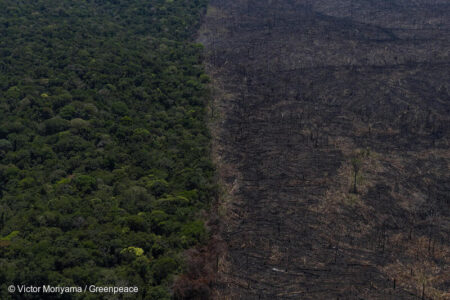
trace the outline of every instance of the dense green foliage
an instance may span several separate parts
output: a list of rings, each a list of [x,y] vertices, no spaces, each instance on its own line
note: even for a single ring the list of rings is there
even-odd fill
[[[0,0],[0,288],[0,299],[24,299],[25,295],[9,294],[6,287],[11,284],[82,286],[86,284],[130,286],[139,286],[140,294],[131,298],[160,299],[170,298],[170,284],[174,274],[182,270],[181,251],[206,239],[206,231],[198,214],[213,196],[212,165],[208,158],[209,138],[205,122],[206,77],[201,68],[201,46],[189,41],[199,24],[206,0],[44,0],[24,1]],[[60,298],[99,299],[99,294],[66,295]]]

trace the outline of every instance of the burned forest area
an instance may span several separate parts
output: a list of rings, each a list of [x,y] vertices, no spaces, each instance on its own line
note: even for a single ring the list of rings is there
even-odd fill
[[[212,297],[219,299],[450,299],[450,217],[449,131],[450,109],[450,0],[341,0],[212,0],[197,38],[205,47],[205,66],[212,81],[211,128],[213,139],[213,153],[222,190],[217,209],[220,236],[226,246],[219,254],[216,265],[218,278]]]

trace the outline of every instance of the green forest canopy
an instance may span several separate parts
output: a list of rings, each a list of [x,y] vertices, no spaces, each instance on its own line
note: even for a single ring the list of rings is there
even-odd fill
[[[32,1],[0,0],[0,294],[0,299],[24,299],[25,295],[9,294],[6,287],[12,284],[82,286],[86,284],[139,286],[139,299],[170,299],[170,285],[174,275],[183,270],[180,252],[205,240],[207,233],[199,214],[214,195],[213,168],[209,158],[209,137],[205,119],[206,84],[208,80],[201,66],[201,46],[191,41],[206,6],[206,0],[36,0]],[[99,299],[100,294],[66,295],[60,298]]]

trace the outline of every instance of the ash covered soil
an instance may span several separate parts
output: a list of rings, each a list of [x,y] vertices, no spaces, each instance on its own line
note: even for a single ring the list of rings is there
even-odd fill
[[[220,234],[227,247],[218,257],[215,299],[450,299],[450,176],[449,172],[450,70],[450,0],[368,0],[354,1],[318,0],[314,1],[290,0],[212,0],[198,40],[204,44],[207,70],[212,79],[213,93],[212,114],[213,149],[223,190],[219,205]]]

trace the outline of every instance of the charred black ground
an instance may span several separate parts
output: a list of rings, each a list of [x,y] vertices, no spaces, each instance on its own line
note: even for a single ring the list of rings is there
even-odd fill
[[[450,285],[449,266],[450,234],[449,204],[450,194],[449,154],[450,2],[443,0],[339,1],[331,0],[309,1],[250,1],[212,0],[199,39],[206,46],[206,64],[214,85],[213,117],[214,151],[225,190],[219,210],[223,219],[221,234],[229,248],[218,260],[218,282],[214,294],[219,299],[446,299]]]

